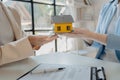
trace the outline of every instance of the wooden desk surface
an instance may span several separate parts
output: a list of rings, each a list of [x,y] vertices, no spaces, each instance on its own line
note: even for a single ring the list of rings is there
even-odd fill
[[[15,80],[22,75],[30,70],[37,65],[41,63],[57,64],[61,64],[74,65],[80,65],[95,66],[102,66],[104,67],[106,72],[107,80],[120,80],[120,65],[119,63],[107,62],[95,59],[82,56],[78,55],[70,54],[65,54],[63,53],[57,54],[53,53],[55,54],[48,54],[40,56],[34,57],[30,57],[30,58],[15,62],[5,65],[1,66],[0,69],[0,80]]]

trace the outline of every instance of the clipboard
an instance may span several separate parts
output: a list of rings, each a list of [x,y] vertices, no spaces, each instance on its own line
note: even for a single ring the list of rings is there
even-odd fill
[[[105,72],[103,67],[94,67],[79,65],[68,65],[52,64],[47,64],[43,63],[45,64],[40,64],[35,67],[31,70],[19,77],[17,80],[62,80],[60,79],[65,80],[106,80]],[[67,69],[56,72],[42,73],[35,74],[31,74],[33,71],[38,70],[44,69],[47,68],[45,69],[49,68],[53,68],[53,67],[57,68],[61,67],[65,67]]]
[[[104,67],[91,67],[91,80],[106,80],[106,77]]]

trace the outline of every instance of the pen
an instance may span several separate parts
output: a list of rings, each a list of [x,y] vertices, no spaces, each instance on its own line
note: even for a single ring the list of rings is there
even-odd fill
[[[42,73],[55,72],[60,71],[65,69],[65,67],[61,67],[59,68],[51,68],[38,70],[35,70],[31,72],[33,74]]]

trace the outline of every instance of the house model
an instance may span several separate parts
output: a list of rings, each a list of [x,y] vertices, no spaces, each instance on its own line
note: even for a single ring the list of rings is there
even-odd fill
[[[58,16],[53,16],[52,18],[52,22],[54,25],[54,32],[57,33],[70,32],[72,32],[73,27],[72,29],[72,23],[74,22],[72,16],[70,15],[56,15]]]

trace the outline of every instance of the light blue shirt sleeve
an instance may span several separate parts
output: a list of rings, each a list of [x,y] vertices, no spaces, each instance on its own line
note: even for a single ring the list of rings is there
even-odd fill
[[[94,47],[99,48],[101,44],[95,41],[94,40],[91,46]]]
[[[107,43],[106,47],[110,49],[113,49],[120,50],[120,35],[110,34],[108,34],[107,39]]]

